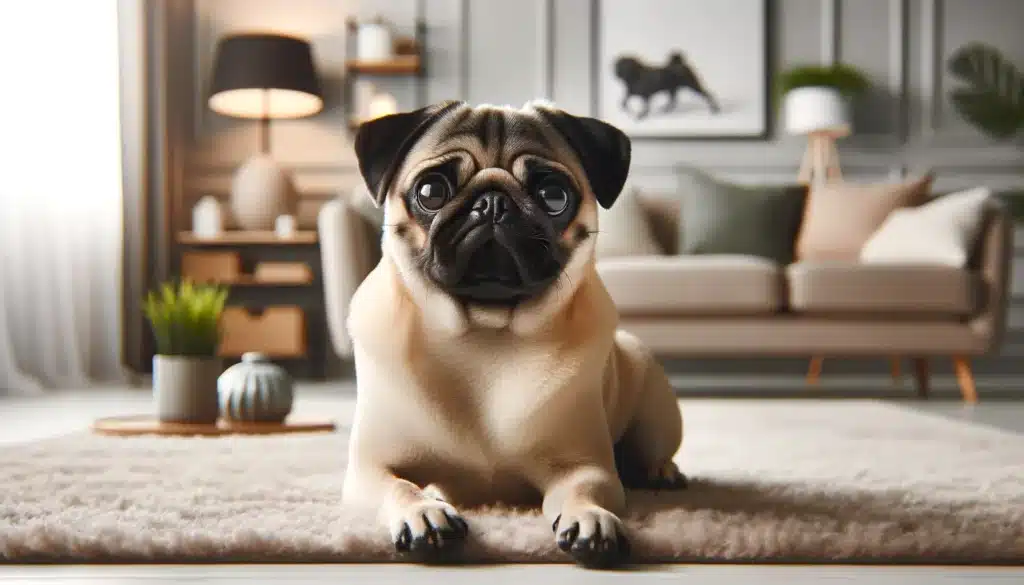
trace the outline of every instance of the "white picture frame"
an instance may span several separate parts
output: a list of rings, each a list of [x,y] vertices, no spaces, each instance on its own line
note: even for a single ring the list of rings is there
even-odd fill
[[[595,110],[598,117],[617,126],[633,138],[733,138],[762,139],[767,137],[770,88],[768,21],[768,0],[604,0],[596,3],[595,57]]]

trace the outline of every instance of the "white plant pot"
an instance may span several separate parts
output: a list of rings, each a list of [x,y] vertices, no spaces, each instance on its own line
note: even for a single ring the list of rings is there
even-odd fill
[[[790,91],[784,96],[783,113],[786,131],[791,134],[802,135],[817,133],[828,133],[838,137],[845,136],[851,133],[851,110],[849,102],[839,91],[831,87],[802,87]]]
[[[394,54],[392,35],[390,29],[384,23],[366,23],[359,26],[356,33],[357,37],[357,55],[360,60],[373,61],[385,61],[393,58]]]
[[[219,415],[217,380],[223,368],[221,359],[217,357],[195,357],[171,355],[154,355],[153,360],[153,387],[156,418],[162,422],[175,422],[209,424],[215,423]]]

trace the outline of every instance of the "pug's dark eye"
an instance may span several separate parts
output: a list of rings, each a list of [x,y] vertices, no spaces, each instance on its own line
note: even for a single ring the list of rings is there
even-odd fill
[[[537,195],[549,215],[558,215],[564,211],[569,205],[569,193],[567,188],[560,181],[546,181],[537,188]]]
[[[451,186],[446,177],[439,173],[429,173],[417,181],[414,190],[417,203],[425,210],[431,212],[435,212],[439,210],[447,203],[451,196],[452,192]]]

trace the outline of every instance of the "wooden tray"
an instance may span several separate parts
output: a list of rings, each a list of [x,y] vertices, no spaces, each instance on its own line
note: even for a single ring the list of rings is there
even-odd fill
[[[286,420],[281,423],[250,423],[232,422],[221,419],[215,424],[201,424],[161,422],[148,415],[122,416],[97,419],[92,426],[93,433],[116,436],[162,435],[164,436],[212,436],[235,435],[264,435],[309,432],[333,432],[336,428],[333,421],[302,420]]]

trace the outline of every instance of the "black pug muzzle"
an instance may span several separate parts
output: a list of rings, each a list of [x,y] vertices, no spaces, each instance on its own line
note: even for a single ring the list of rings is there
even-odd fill
[[[457,207],[438,219],[431,228],[426,249],[432,252],[426,266],[428,275],[445,291],[467,303],[486,305],[514,305],[539,295],[556,282],[570,256],[559,240],[559,234],[549,215],[534,202],[523,196],[514,196],[503,190],[488,188],[468,197]]]

